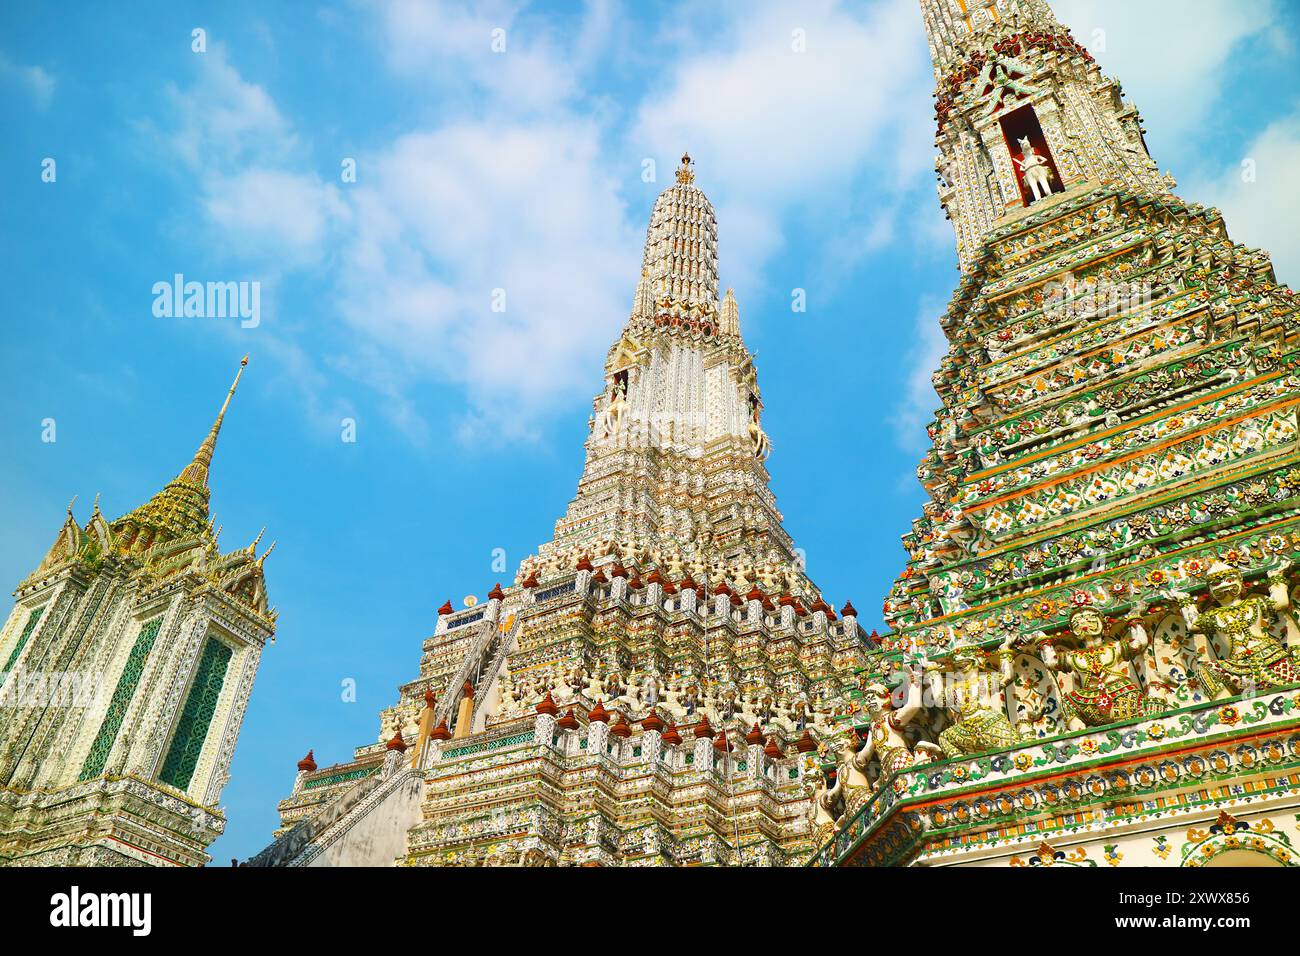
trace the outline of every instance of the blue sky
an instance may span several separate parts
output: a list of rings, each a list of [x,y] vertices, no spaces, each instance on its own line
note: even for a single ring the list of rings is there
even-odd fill
[[[296,762],[310,746],[323,765],[376,738],[378,710],[416,673],[421,639],[433,630],[436,606],[483,594],[546,538],[573,492],[604,356],[630,309],[649,207],[688,148],[697,161],[698,182],[718,207],[722,286],[734,286],[765,394],[765,426],[776,445],[769,469],[790,532],[836,605],[850,597],[874,627],[880,601],[905,558],[898,541],[922,502],[914,472],[935,398],[928,382],[943,350],[936,320],[956,282],[953,241],[933,194],[932,85],[917,0],[728,4],[364,2],[324,6],[236,3],[134,3],[129,14],[101,5],[7,5],[0,11],[0,254],[7,265],[0,470],[0,580],[17,584],[49,546],[70,497],[84,520],[96,492],[110,518],[150,497],[189,460],[245,351],[253,357],[229,416],[213,468],[213,506],[230,550],[266,527],[279,546],[267,565],[271,601],[281,610],[277,645],[267,649],[224,798],[230,828],[213,849],[214,858],[246,857],[266,843]],[[1300,5],[1289,0],[1061,1],[1056,8],[1143,112],[1154,156],[1180,179],[1180,193],[1220,206],[1235,239],[1272,250],[1279,275],[1300,283]],[[188,279],[261,283],[261,321],[154,317],[153,284]],[[808,311],[790,311],[793,289],[806,289]],[[340,682],[357,681],[356,703],[342,703]],[[41,441],[42,419],[57,421],[57,441]],[[505,313],[491,311],[492,290],[506,289]],[[495,573],[493,550],[504,548],[511,569]],[[356,420],[356,441],[341,441],[343,418]],[[206,53],[192,51],[192,30],[206,30]],[[42,182],[42,161],[55,160],[56,181]],[[1242,182],[1242,160],[1254,159],[1254,182]],[[356,182],[341,177],[345,160],[355,160]],[[806,50],[796,53],[792,35],[804,30]]]

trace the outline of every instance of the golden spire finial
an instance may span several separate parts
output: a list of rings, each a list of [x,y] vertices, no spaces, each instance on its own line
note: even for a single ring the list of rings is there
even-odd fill
[[[185,468],[180,477],[184,480],[207,487],[208,475],[218,435],[228,408],[235,393],[244,369],[248,364],[249,356],[245,354],[240,363],[240,367],[229,390],[218,415],[209,432],[197,451],[191,463]]]
[[[693,162],[688,153],[684,153],[682,157],[681,164],[676,173],[676,181],[680,184],[691,184],[694,180]]]

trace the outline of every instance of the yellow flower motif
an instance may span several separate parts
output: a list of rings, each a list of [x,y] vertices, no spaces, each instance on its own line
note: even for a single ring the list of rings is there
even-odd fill
[[[1153,724],[1146,729],[1146,735],[1149,740],[1162,740],[1165,736],[1165,728],[1160,724]]]
[[[1081,753],[1089,755],[1097,752],[1098,746],[1095,740],[1090,739],[1086,739],[1079,742],[1078,746]]]
[[[1014,761],[1016,768],[1021,771],[1027,771],[1032,765],[1033,761],[1030,755],[1021,753],[1015,756]]]
[[[1230,726],[1239,722],[1241,718],[1240,714],[1235,707],[1228,707],[1220,708],[1219,717],[1222,722]]]

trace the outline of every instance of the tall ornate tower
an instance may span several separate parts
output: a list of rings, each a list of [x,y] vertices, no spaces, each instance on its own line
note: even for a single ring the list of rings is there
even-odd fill
[[[595,413],[577,496],[556,526],[555,537],[522,567],[521,576],[588,555],[613,554],[620,545],[630,558],[652,550],[678,582],[688,567],[698,579],[713,570],[720,579],[728,562],[737,561],[751,584],[763,573],[766,590],[812,593],[790,539],[783,530],[764,464],[771,447],[759,424],[762,405],[753,361],[740,336],[738,305],[730,289],[718,303],[717,229],[711,204],[695,184],[689,156],[684,157],[675,183],[655,203],[647,233],[642,271],[629,320],[606,362],[606,390],[594,402]]]
[[[934,379],[942,405],[929,429],[933,445],[917,472],[931,499],[903,541],[911,557],[884,604],[887,653],[871,668],[922,698],[885,785],[840,819],[816,863],[1208,865],[1291,861],[1300,734],[1290,560],[1300,544],[1296,295],[1277,283],[1267,254],[1231,242],[1219,211],[1180,199],[1147,153],[1138,114],[1041,0],[921,0],[936,76],[939,197],[954,225],[963,278],[941,322],[951,347]],[[874,687],[865,694],[874,714],[889,709]],[[939,745],[938,755],[915,743],[920,736]],[[882,726],[862,711],[862,729]]]
[[[115,521],[106,520],[96,504],[84,528],[69,513],[47,555],[15,591],[16,602],[0,635],[0,859],[4,865],[203,865],[207,848],[226,823],[218,804],[263,648],[274,632],[275,612],[267,604],[262,565],[270,549],[258,555],[254,544],[222,554],[209,515],[209,471],[220,430],[246,358],[213,425],[188,466],[149,501]]]
[[[547,543],[522,563],[513,585],[460,612],[443,605],[434,635],[425,641],[419,676],[401,689],[400,702],[382,714],[380,735],[345,764],[319,769],[310,753],[300,764],[293,794],[281,804],[283,827],[256,864],[546,864],[662,865],[799,862],[811,851],[810,786],[803,775],[816,728],[829,729],[864,653],[851,603],[837,616],[807,576],[780,519],[764,462],[772,446],[760,425],[762,404],[754,362],[742,339],[737,303],[730,290],[718,300],[717,228],[712,205],[696,185],[690,157],[684,157],[675,182],[655,201],[630,318],[609,354],[593,413],[578,493]]]

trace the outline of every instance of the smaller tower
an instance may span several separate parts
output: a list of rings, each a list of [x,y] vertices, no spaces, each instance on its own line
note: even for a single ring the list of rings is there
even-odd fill
[[[14,593],[15,604],[0,634],[0,703],[0,865],[202,865],[208,861],[205,850],[226,824],[217,806],[263,648],[273,635],[276,615],[267,602],[262,566],[270,548],[258,555],[257,542],[222,554],[209,516],[209,474],[219,433],[248,357],[244,358],[216,419],[192,459],[171,482],[141,506],[111,522],[100,512],[98,498],[85,526],[74,520],[72,505],[51,549]]]

